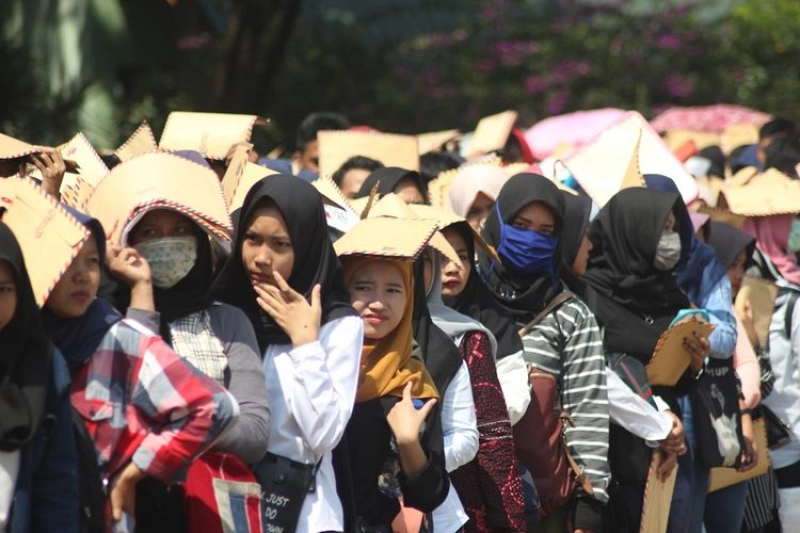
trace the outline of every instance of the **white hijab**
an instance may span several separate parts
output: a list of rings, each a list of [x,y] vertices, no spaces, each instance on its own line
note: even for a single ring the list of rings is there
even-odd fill
[[[465,218],[476,198],[478,193],[482,193],[494,201],[497,197],[502,187],[508,179],[506,172],[499,166],[487,164],[471,164],[463,167],[459,170],[449,189],[446,204],[447,208],[461,217]]]

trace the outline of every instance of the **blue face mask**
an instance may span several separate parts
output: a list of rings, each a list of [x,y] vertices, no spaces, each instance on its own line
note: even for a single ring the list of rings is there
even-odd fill
[[[559,241],[559,237],[544,234],[534,230],[518,228],[503,222],[496,201],[495,205],[501,230],[500,241],[497,251],[504,264],[509,266],[518,271],[526,274],[553,273],[553,257]]]

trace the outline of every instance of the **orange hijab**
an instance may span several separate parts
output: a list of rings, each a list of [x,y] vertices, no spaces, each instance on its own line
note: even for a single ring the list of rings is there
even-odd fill
[[[386,396],[402,396],[404,387],[409,381],[413,382],[412,398],[438,398],[439,394],[422,360],[412,356],[413,340],[413,265],[411,261],[357,256],[347,256],[341,258],[344,270],[345,279],[348,284],[357,271],[369,263],[375,261],[386,261],[397,269],[402,277],[406,295],[406,304],[400,324],[388,335],[376,343],[363,346],[356,403],[364,402]]]

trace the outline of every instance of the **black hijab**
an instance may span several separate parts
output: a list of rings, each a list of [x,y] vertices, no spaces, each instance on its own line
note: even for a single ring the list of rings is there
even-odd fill
[[[480,322],[493,333],[497,341],[497,360],[524,350],[516,327],[507,311],[497,302],[492,294],[484,284],[473,261],[472,267],[464,288],[461,293],[453,297],[443,296],[444,303],[455,310]],[[461,222],[448,226],[456,230],[462,237],[467,247],[468,255],[471,259],[475,257],[475,244],[473,235],[466,222]]]
[[[424,260],[421,255],[415,263],[414,284],[413,332],[414,338],[420,347],[425,365],[434,382],[441,398],[443,397],[450,383],[463,362],[459,349],[448,335],[433,323],[429,310],[427,300],[427,292],[424,281]]]
[[[532,275],[519,273],[498,263],[482,250],[478,250],[478,258],[480,275],[498,302],[516,322],[527,322],[544,309],[547,305],[562,289],[557,277],[561,268],[561,245],[560,241],[553,256],[553,274],[536,274]],[[495,202],[495,207],[488,216],[483,229],[482,234],[488,244],[496,249],[501,245],[501,225],[498,212],[505,224],[512,224],[514,218],[520,210],[532,203],[539,202],[545,205],[553,212],[555,219],[555,228],[554,235],[559,236],[563,227],[564,201],[560,192],[554,183],[542,176],[524,172],[513,177],[504,184]]]
[[[585,282],[575,275],[572,268],[590,224],[592,202],[589,197],[581,195],[575,195],[561,190],[565,202],[564,223],[561,236],[563,267],[560,274],[569,289],[578,295],[588,304],[591,291],[588,291]]]
[[[52,370],[53,347],[45,336],[37,306],[20,247],[9,227],[0,222],[0,261],[10,267],[15,283],[17,303],[12,319],[0,332],[0,345],[2,352],[0,359],[0,450],[7,452],[17,450],[32,440],[39,428],[44,416],[48,387]]]
[[[419,190],[423,197],[427,198],[427,187],[422,177],[418,172],[397,167],[388,167],[375,170],[367,177],[355,197],[359,198],[368,196],[377,183],[378,187],[377,193],[379,198],[387,194],[392,193],[399,182],[406,178],[412,180]]]
[[[91,356],[108,331],[117,322],[123,318],[106,299],[97,297],[90,305],[85,313],[79,317],[66,319],[56,316],[46,305],[42,310],[42,319],[47,336],[56,346],[64,356],[73,375]],[[67,208],[90,232],[90,238],[95,238],[101,263],[105,257],[105,247],[106,239],[104,230],[99,221],[73,209]]]
[[[250,282],[250,277],[242,260],[241,253],[244,236],[256,209],[268,199],[272,201],[280,212],[287,226],[294,253],[294,263],[292,272],[287,282],[294,290],[302,294],[310,301],[313,288],[317,283],[321,285],[322,316],[321,325],[347,315],[355,315],[344,280],[341,266],[329,239],[322,198],[312,185],[296,177],[285,175],[276,175],[260,180],[249,190],[241,209],[235,234],[232,254],[220,273],[213,292],[218,299],[242,309],[248,316],[253,324],[262,354],[269,344],[289,344],[289,337],[257,303],[256,294]]]
[[[689,307],[688,299],[678,286],[674,271],[660,271],[653,266],[657,246],[666,220],[671,211],[676,215],[676,225],[680,224],[678,205],[683,205],[680,196],[676,194],[641,188],[631,188],[620,191],[602,208],[592,223],[589,235],[593,246],[584,280],[597,291],[623,307],[635,312],[649,315],[660,310],[677,309]],[[687,253],[684,247],[682,254]]]
[[[715,250],[719,262],[727,269],[733,264],[738,254],[744,250],[746,255],[745,271],[752,264],[753,260],[753,255],[756,244],[756,239],[750,235],[734,227],[724,223],[713,220],[709,222],[710,227],[708,244]]]

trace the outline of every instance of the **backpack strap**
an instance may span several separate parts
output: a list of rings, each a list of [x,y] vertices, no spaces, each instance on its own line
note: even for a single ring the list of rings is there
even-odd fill
[[[554,297],[544,309],[518,332],[521,338],[528,334],[529,331],[555,309],[559,307],[562,304],[572,299],[577,297],[574,293],[567,291],[563,291]]]

